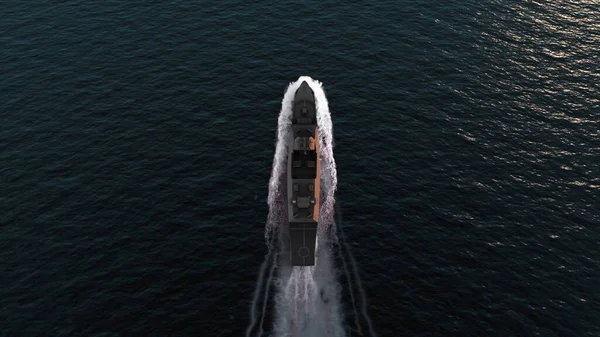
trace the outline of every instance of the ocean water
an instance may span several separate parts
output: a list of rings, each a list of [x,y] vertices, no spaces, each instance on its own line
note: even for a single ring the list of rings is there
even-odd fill
[[[304,74],[323,82],[332,118],[338,181],[336,197],[345,240],[355,258],[366,297],[366,307],[377,336],[600,336],[600,4],[596,1],[379,1],[375,2],[291,1],[270,2],[212,1],[34,1],[2,1],[0,12],[0,336],[243,336],[250,322],[250,310],[260,268],[267,250],[264,236],[278,116],[286,85]],[[348,336],[358,336],[350,295],[361,298],[341,272],[344,327]],[[346,250],[337,261],[350,260]]]

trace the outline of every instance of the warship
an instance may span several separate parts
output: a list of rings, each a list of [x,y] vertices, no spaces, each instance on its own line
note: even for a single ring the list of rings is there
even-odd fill
[[[289,143],[287,162],[287,207],[289,238],[289,251],[292,266],[315,266],[315,254],[320,202],[320,166],[318,128],[314,93],[305,80],[297,90],[294,96],[292,111],[291,135],[292,139]]]

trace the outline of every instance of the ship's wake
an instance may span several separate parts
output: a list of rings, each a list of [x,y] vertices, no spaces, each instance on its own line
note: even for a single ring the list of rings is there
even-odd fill
[[[326,97],[321,83],[303,75],[296,82],[290,83],[284,95],[281,112],[279,116],[277,142],[269,188],[269,212],[265,235],[268,251],[260,270],[251,308],[251,321],[246,331],[246,337],[250,337],[254,331],[258,337],[265,333],[265,320],[270,297],[269,292],[273,288],[274,309],[271,336],[278,337],[320,337],[324,336],[339,337],[351,334],[361,336],[365,334],[376,336],[366,311],[366,301],[354,259],[341,231],[340,241],[336,232],[335,211],[335,193],[337,186],[336,164],[333,155],[333,138],[331,117]],[[315,266],[305,267],[292,267],[286,258],[287,240],[285,226],[287,219],[285,204],[287,202],[284,191],[286,187],[285,177],[289,144],[291,137],[291,125],[292,105],[295,92],[304,80],[308,83],[315,95],[321,162],[321,204],[317,237]],[[344,274],[348,282],[353,311],[354,323],[350,325],[345,325],[341,302],[342,288],[338,279],[340,273]],[[361,315],[368,324],[368,329],[362,329],[354,298],[353,277],[359,290],[359,295],[362,302]],[[340,257],[343,267],[341,271],[334,264],[336,254]],[[264,285],[263,305],[259,307],[259,298]],[[338,209],[338,221],[341,230],[341,216]],[[350,275],[348,264],[352,265],[354,273]],[[349,256],[350,263],[347,264],[345,255]]]

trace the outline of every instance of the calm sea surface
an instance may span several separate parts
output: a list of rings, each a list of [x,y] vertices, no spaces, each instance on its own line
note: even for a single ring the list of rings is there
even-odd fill
[[[342,209],[345,235],[358,264],[374,328],[379,336],[600,336],[600,3],[596,1],[278,1],[6,1],[0,3],[0,336],[242,336],[249,323],[249,311],[259,269],[265,253],[264,233],[277,118],[286,85],[305,74],[323,82],[332,112],[339,183],[337,197]],[[347,328],[352,330],[354,318],[347,295],[344,299]]]

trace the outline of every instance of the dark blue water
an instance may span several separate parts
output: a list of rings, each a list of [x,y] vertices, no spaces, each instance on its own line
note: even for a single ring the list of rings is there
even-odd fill
[[[304,1],[175,1],[6,1],[0,4],[0,325],[0,336],[242,336],[249,323],[249,310],[259,268],[266,250],[263,237],[277,117],[286,85],[304,74],[324,82],[332,114],[338,175],[338,199],[342,206],[345,234],[358,263],[368,300],[368,311],[379,336],[600,336],[600,83],[600,7],[593,1],[394,1],[362,2]],[[344,299],[348,330],[354,328],[348,297]]]

